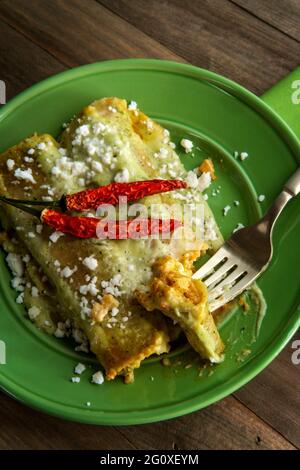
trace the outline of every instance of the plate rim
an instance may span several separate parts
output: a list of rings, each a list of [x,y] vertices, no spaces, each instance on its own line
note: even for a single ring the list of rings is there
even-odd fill
[[[90,424],[107,425],[124,425],[143,424],[161,421],[185,415],[206,407],[226,397],[250,381],[272,362],[275,357],[279,354],[300,326],[300,305],[293,307],[293,312],[281,332],[257,355],[232,376],[228,382],[215,387],[213,397],[209,397],[203,400],[203,395],[200,404],[198,397],[174,404],[141,411],[111,413],[93,414],[93,410],[86,410],[86,414],[82,410],[71,408],[57,409],[57,404],[25,390],[16,384],[2,376],[0,368],[0,386],[8,395],[33,408],[64,419]],[[288,125],[267,103],[250,91],[232,80],[210,71],[188,64],[173,61],[154,59],[140,59],[122,59],[102,61],[76,67],[51,76],[35,84],[21,92],[0,109],[0,123],[23,102],[37,96],[47,90],[68,81],[96,73],[100,73],[106,70],[117,69],[121,70],[136,69],[162,70],[183,75],[188,75],[232,90],[238,98],[245,102],[268,121],[290,148],[296,160],[300,161],[300,141],[294,132]]]

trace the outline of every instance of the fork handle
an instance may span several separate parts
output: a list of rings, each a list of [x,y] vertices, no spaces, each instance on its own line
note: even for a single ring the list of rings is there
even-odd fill
[[[284,189],[291,193],[292,197],[296,196],[300,191],[300,168],[298,168],[295,173],[291,176],[284,186]]]
[[[290,199],[297,195],[300,191],[300,168],[298,168],[285,184],[281,193],[277,197],[272,205],[267,212],[258,225],[259,229],[264,233],[268,232],[272,234],[273,227],[280,214]]]

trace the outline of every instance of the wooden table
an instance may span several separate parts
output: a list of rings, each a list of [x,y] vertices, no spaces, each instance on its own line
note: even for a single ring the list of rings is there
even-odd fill
[[[33,84],[51,75],[71,67],[100,60],[133,57],[153,57],[187,62],[225,75],[260,95],[299,64],[300,48],[300,0],[202,0],[195,1],[171,0],[0,0],[0,78],[6,82],[8,99]],[[275,361],[253,381],[231,396],[208,408],[188,416],[158,424],[128,427],[97,427],[63,421],[29,409],[4,395],[0,394],[0,449],[7,449],[250,449],[292,449],[300,447],[300,367],[291,363],[291,342]]]

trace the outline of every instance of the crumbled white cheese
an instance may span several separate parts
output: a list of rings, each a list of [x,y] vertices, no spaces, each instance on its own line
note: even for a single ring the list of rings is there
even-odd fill
[[[35,160],[33,158],[26,156],[25,155],[24,160],[26,163],[31,163]]]
[[[17,168],[14,173],[14,175],[17,179],[22,180],[28,181],[34,184],[36,183],[36,182],[32,174],[32,169],[30,168],[23,170],[21,168]]]
[[[56,243],[60,237],[64,235],[64,233],[59,231],[56,231],[52,233],[49,237],[50,241],[54,243]]]
[[[12,287],[17,291],[20,292],[24,291],[25,279],[21,277],[16,276],[12,279],[11,283]]]
[[[208,172],[203,172],[199,178],[198,179],[198,189],[202,192],[210,186],[211,182],[211,174]]]
[[[90,256],[85,258],[82,263],[83,263],[83,265],[87,267],[87,268],[91,270],[95,270],[97,268],[98,264],[97,258],[96,260],[93,255]]]
[[[54,332],[54,336],[60,339],[65,337],[65,330],[61,328],[57,327],[56,331]]]
[[[95,283],[91,282],[89,284],[83,285],[80,286],[79,290],[82,295],[87,295],[89,292],[92,296],[96,296],[99,292],[99,290],[96,286]]]
[[[60,273],[61,277],[67,278],[71,277],[74,273],[75,272],[77,271],[77,267],[76,266],[72,269],[68,266],[66,266],[66,267],[62,269]]]
[[[122,283],[122,278],[121,274],[117,274],[114,276],[108,281],[101,281],[101,286],[103,289],[103,293],[106,294],[110,294],[116,297],[120,296],[123,294],[122,293],[119,289]]]
[[[128,106],[128,110],[136,110],[137,108],[137,103],[135,101],[131,101]]]
[[[118,110],[114,107],[110,106],[108,106],[108,110],[113,113],[116,113],[117,111]]]
[[[15,161],[12,159],[8,159],[6,162],[7,167],[9,171],[13,171],[11,170],[13,169],[15,165]]]
[[[31,148],[27,150],[27,153],[30,155],[34,154],[35,150],[32,148]]]
[[[86,370],[86,366],[84,364],[80,363],[78,363],[75,368],[74,371],[75,373],[79,375]]]
[[[39,292],[36,286],[33,286],[31,290],[31,293],[32,297],[37,297],[39,296]]]
[[[249,156],[247,152],[241,152],[240,155],[240,160],[243,161],[247,158],[249,157],[247,156]]]
[[[226,205],[223,209],[223,215],[226,216],[231,209],[231,206],[230,205]]]
[[[39,150],[45,150],[46,148],[46,144],[43,142],[42,142],[38,144],[37,147]]]
[[[97,371],[99,372],[94,373],[92,377],[92,383],[94,383],[98,385],[100,385],[104,383],[104,377],[102,372],[101,371]]]
[[[83,296],[81,299],[80,303],[81,313],[81,318],[84,319],[88,316],[88,318],[91,314],[92,310],[89,306],[88,300],[87,298]]]
[[[20,255],[18,254],[13,253],[9,253],[6,258],[8,265],[12,272],[14,276],[21,277],[23,277],[22,276],[24,272],[24,266]]]
[[[71,380],[73,383],[79,383],[80,381],[80,377],[72,377]]]
[[[122,170],[115,175],[114,180],[116,182],[128,182],[129,180],[129,175],[130,177],[129,170],[126,168]]]
[[[97,172],[101,173],[103,171],[103,167],[101,163],[98,161],[93,160],[91,165],[92,169]]]
[[[43,225],[41,224],[37,224],[36,227],[36,232],[39,234],[41,234],[43,229]]]
[[[198,187],[198,179],[196,173],[194,171],[190,171],[187,173],[186,182],[188,187],[194,189]]]
[[[76,134],[83,136],[88,136],[90,132],[89,125],[86,124],[81,126],[76,129]]]
[[[258,196],[258,200],[259,202],[263,202],[265,199],[265,195],[262,194]]]
[[[28,232],[27,236],[29,237],[27,238],[35,238],[36,234],[33,232]]]
[[[242,223],[238,223],[234,230],[233,229],[233,233],[234,233],[239,230],[245,227],[244,226]]]
[[[28,309],[28,315],[31,320],[33,320],[37,318],[40,314],[40,309],[38,307],[34,306]]]
[[[117,307],[113,307],[111,311],[111,315],[112,317],[116,316],[119,312],[119,309]]]
[[[78,181],[78,185],[82,187],[86,186],[86,183],[84,178],[78,178],[77,183]]]
[[[180,143],[183,148],[184,148],[186,153],[190,153],[192,151],[193,147],[193,142],[191,140],[183,138]]]
[[[72,335],[76,343],[81,344],[87,342],[87,338],[86,337],[82,331],[82,330],[75,328],[73,328],[72,333]]]
[[[16,303],[18,304],[22,304],[24,301],[24,292],[21,292],[16,299]]]
[[[216,228],[214,219],[211,217],[209,217],[205,222],[205,228],[204,239],[207,241],[213,241],[217,239]]]
[[[148,131],[152,131],[154,127],[154,124],[152,120],[148,119],[145,124],[146,124],[147,129]]]

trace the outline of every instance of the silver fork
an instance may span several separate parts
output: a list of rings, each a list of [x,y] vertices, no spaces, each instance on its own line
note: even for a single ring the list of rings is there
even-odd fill
[[[300,167],[290,178],[284,186],[282,191],[276,199],[263,218],[257,223],[251,226],[243,228],[235,232],[213,256],[198,270],[193,275],[193,279],[202,279],[208,288],[210,310],[213,311],[232,300],[251,284],[267,267],[271,260],[273,252],[272,239],[272,233],[274,225],[283,209],[290,200],[300,192]]]

